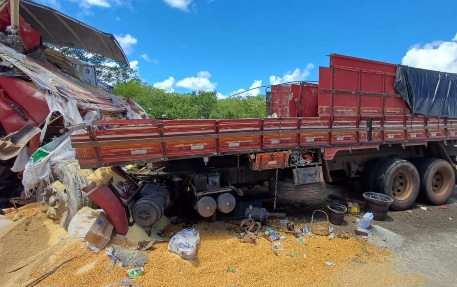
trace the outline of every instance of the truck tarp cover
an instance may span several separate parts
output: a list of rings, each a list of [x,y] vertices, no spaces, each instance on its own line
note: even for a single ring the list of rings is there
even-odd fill
[[[427,116],[434,116],[450,118],[457,118],[457,74],[442,72],[428,70],[410,67],[398,64],[394,86],[396,90],[402,97],[409,106],[414,114],[419,114]]]

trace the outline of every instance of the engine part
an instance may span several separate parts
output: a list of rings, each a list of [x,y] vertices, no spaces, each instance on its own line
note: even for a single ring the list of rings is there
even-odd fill
[[[268,212],[268,210],[264,208],[254,207],[250,206],[246,209],[245,213],[245,217],[248,219],[252,219],[256,221],[256,222],[260,222],[263,225],[265,225],[269,218],[285,218],[287,214],[283,213],[273,212]]]
[[[236,200],[234,196],[232,194],[228,193],[222,193],[224,194],[220,194],[217,198],[217,208],[220,212],[225,213],[229,213],[233,211],[236,205]]]
[[[196,174],[193,178],[193,183],[197,192],[200,192],[207,191],[208,179],[207,175],[205,174]]]
[[[135,222],[144,227],[148,227],[159,221],[163,214],[167,204],[168,192],[167,188],[163,186],[158,185],[155,183],[146,183],[141,189],[139,193],[140,199],[136,201],[132,209],[132,216]]]
[[[217,206],[216,202],[212,197],[208,196],[204,196],[199,199],[198,200],[196,206],[197,212],[203,217],[210,217],[215,213]]]
[[[207,189],[209,190],[216,189],[220,188],[220,174],[216,173],[210,173],[212,174],[207,174],[208,183],[207,184]]]

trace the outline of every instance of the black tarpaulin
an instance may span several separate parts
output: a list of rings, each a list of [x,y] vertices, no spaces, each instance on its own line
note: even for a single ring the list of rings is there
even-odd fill
[[[421,69],[402,65],[398,65],[397,68],[394,86],[395,89],[402,97],[409,106],[413,113],[428,116],[434,116],[450,118],[457,118],[457,74]]]

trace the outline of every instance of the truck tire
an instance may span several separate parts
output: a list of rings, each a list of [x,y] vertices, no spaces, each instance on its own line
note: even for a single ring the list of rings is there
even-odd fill
[[[64,191],[65,195],[58,195],[59,199],[65,201],[66,210],[63,211],[60,220],[60,225],[67,230],[71,218],[84,206],[95,207],[95,205],[86,195],[82,190],[82,189],[90,183],[88,177],[92,171],[80,169],[77,161],[73,159],[65,160],[56,163],[53,167],[53,176],[61,181],[65,187]]]
[[[367,192],[374,191],[374,186],[375,178],[377,174],[377,171],[379,168],[388,158],[376,158],[374,159],[369,160],[364,164],[364,168],[362,177],[361,181],[363,190]]]
[[[427,200],[432,204],[437,205],[441,205],[447,202],[447,201],[452,195],[455,185],[455,174],[452,165],[448,162],[442,159],[434,158],[425,158],[417,166],[420,178],[420,198]]]
[[[308,184],[300,185],[295,185],[293,181],[278,181],[277,190],[277,202],[282,203],[306,203],[313,200],[324,199],[327,195],[325,182],[312,183]],[[274,193],[274,186],[273,188],[273,195]]]
[[[374,180],[374,191],[376,192],[383,193],[389,196],[394,200],[390,207],[395,210],[404,210],[409,208],[414,203],[418,196],[420,185],[420,179],[419,174],[415,166],[411,163],[405,160],[387,159],[379,168],[376,173],[376,176]]]

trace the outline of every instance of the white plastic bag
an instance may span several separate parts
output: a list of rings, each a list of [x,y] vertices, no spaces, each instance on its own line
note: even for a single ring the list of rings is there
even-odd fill
[[[196,258],[197,251],[197,247],[200,242],[200,237],[199,232],[194,229],[185,229],[180,231],[171,238],[168,246],[168,250],[178,254],[182,257],[186,259],[192,260]]]

